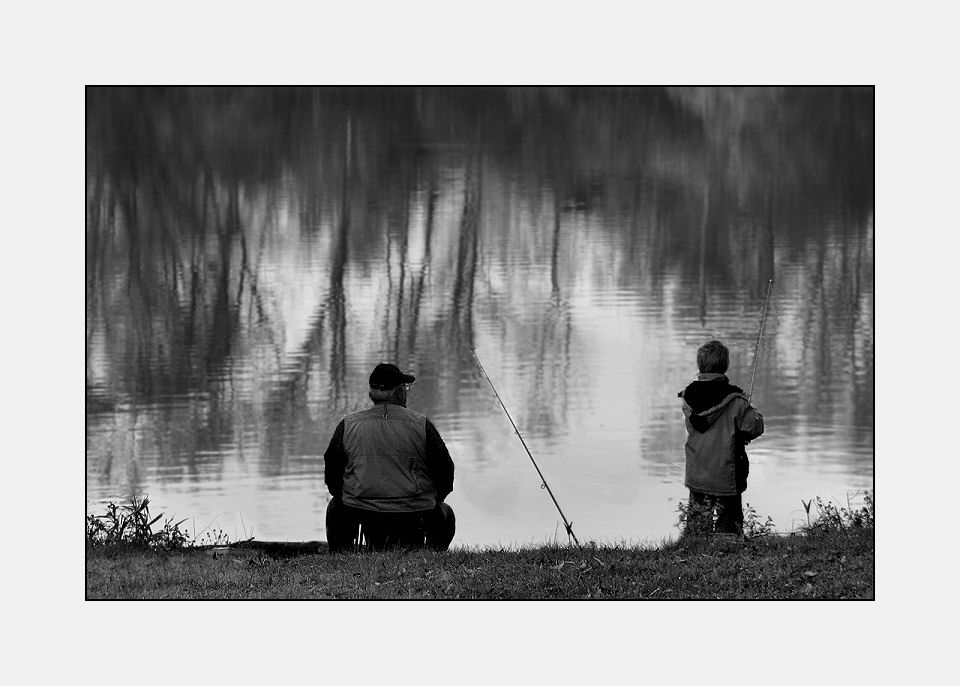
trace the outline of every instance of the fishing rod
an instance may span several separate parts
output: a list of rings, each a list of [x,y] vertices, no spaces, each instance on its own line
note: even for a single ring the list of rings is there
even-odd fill
[[[579,542],[572,528],[572,522],[568,522],[540,469],[533,457],[523,437],[489,377],[486,373],[478,357],[475,349],[471,348],[472,354],[480,371],[492,389],[498,401],[508,418],[535,468],[542,481],[541,488],[546,489],[557,509],[563,521],[568,536],[572,537],[578,548],[581,547]]]
[[[763,313],[761,320],[759,333],[754,358],[753,370],[750,387],[750,390],[747,397],[748,403],[751,399],[753,390],[759,356],[759,350],[767,311],[768,303],[773,282],[773,278],[771,277],[768,283],[768,287],[764,303]]]

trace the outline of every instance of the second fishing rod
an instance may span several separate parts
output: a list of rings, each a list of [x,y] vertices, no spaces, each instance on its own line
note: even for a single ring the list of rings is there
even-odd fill
[[[768,286],[763,309],[757,343],[754,355],[753,371],[751,379],[750,388],[747,398],[749,403],[752,396],[756,374],[763,331],[768,308],[769,299],[773,284],[773,278],[771,277],[768,282]]]
[[[547,490],[563,521],[568,536],[572,538],[578,548],[581,547],[579,542],[572,528],[572,522],[568,521],[527,445],[521,433],[488,375],[486,373],[478,357],[475,349],[471,348],[471,352],[478,367],[481,373],[493,391],[501,407],[507,416],[538,474],[542,483],[541,487]]]

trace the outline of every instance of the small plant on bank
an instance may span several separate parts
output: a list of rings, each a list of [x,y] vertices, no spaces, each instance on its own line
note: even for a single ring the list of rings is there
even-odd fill
[[[875,509],[873,496],[869,491],[863,491],[864,504],[858,508],[852,507],[848,498],[848,507],[840,507],[829,501],[825,502],[818,496],[814,500],[806,501],[801,500],[807,515],[807,523],[802,529],[807,532],[830,532],[841,531],[852,528],[874,528]],[[811,505],[816,505],[817,515],[811,520],[810,515]]]
[[[761,517],[748,502],[744,509],[744,514],[743,533],[745,538],[756,538],[771,535],[775,533],[775,527],[771,516],[767,516],[765,521],[761,521]]]
[[[707,503],[700,504],[693,502],[680,500],[677,508],[678,518],[676,526],[680,529],[682,536],[703,536],[711,534],[714,530],[717,514],[713,507]]]
[[[222,546],[230,544],[229,536],[221,529],[209,529],[204,532],[192,542],[192,545],[199,546]]]
[[[134,495],[128,503],[120,504],[113,502],[107,504],[105,513],[101,515],[88,515],[86,519],[86,539],[89,545],[114,545],[123,544],[169,550],[181,549],[192,544],[191,539],[180,527],[186,519],[175,523],[170,517],[155,531],[154,527],[163,517],[162,513],[152,518],[149,511],[149,498],[139,499]]]

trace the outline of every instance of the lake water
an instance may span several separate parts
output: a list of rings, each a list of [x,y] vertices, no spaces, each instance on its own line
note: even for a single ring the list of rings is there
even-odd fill
[[[748,447],[752,467],[745,501],[785,532],[805,519],[801,500],[819,496],[843,504],[874,485],[874,95],[872,89],[119,89],[87,90],[86,512],[99,514],[106,500],[149,494],[152,511],[187,519],[186,530],[220,529],[232,539],[324,540],[323,452],[340,417],[368,405],[366,380],[375,363],[389,360],[417,376],[408,406],[433,418],[456,463],[455,490],[448,500],[458,515],[457,545],[516,545],[566,539],[559,514],[470,352],[474,347],[581,542],[655,542],[678,535],[676,505],[686,497],[679,390],[695,377],[697,346],[715,337],[728,343],[731,381],[749,389],[768,278],[774,279],[756,370],[753,402],[764,415],[767,432]]]

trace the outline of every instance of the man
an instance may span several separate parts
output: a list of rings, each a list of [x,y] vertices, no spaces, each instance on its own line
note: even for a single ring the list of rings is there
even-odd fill
[[[698,348],[697,358],[699,373],[698,378],[677,395],[683,399],[683,412],[687,429],[685,483],[690,492],[689,513],[686,532],[707,532],[713,529],[712,520],[716,516],[715,528],[717,532],[742,534],[743,520],[741,493],[745,491],[749,466],[745,446],[749,441],[761,435],[764,429],[763,418],[750,404],[742,389],[731,384],[725,374],[729,363],[729,351],[721,342],[713,340]]]
[[[332,497],[326,512],[327,541],[331,552],[350,550],[358,540],[358,525],[370,549],[423,546],[425,542],[433,549],[447,550],[455,532],[454,511],[443,501],[453,489],[454,464],[441,437],[430,420],[422,415],[406,408],[408,391],[415,378],[392,364],[378,364],[369,378],[369,396],[375,406],[346,416],[340,421],[324,455],[326,484]]]

